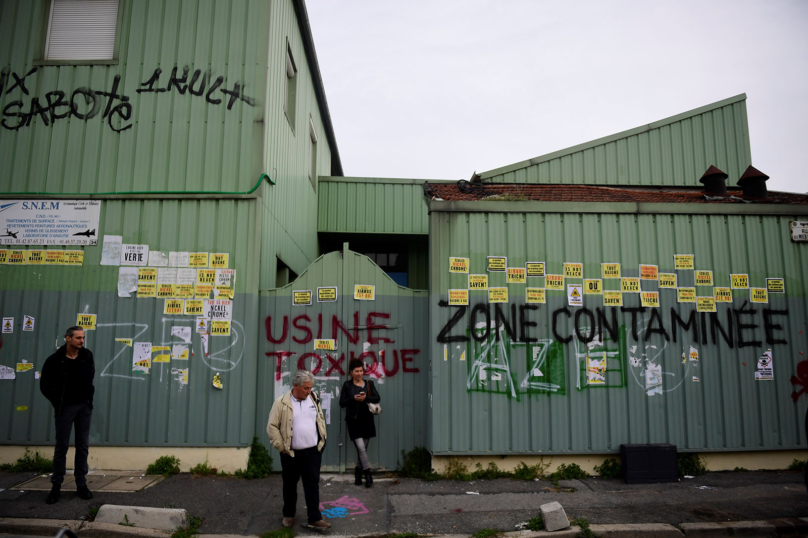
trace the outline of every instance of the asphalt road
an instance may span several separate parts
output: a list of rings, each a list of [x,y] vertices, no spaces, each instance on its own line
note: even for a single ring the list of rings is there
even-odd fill
[[[808,497],[801,473],[782,471],[715,473],[667,484],[628,485],[619,480],[590,479],[561,482],[562,491],[557,491],[549,482],[500,479],[491,481],[459,482],[444,481],[426,482],[410,479],[378,480],[372,489],[354,486],[352,482],[326,477],[320,488],[320,501],[334,534],[380,534],[395,532],[470,534],[482,528],[513,530],[517,524],[537,514],[541,504],[558,500],[571,518],[584,517],[591,523],[660,523],[679,524],[684,522],[745,520],[808,516]],[[280,527],[282,500],[280,475],[259,480],[177,475],[139,493],[97,493],[92,501],[82,501],[74,493],[64,492],[60,502],[49,506],[44,503],[47,492],[22,492],[10,488],[34,475],[0,473],[0,513],[0,517],[20,517],[62,519],[80,519],[88,516],[92,507],[107,504],[185,508],[189,514],[202,517],[201,533],[260,534]],[[301,488],[298,503],[298,523],[306,516]],[[311,532],[298,528],[298,534],[305,535]]]

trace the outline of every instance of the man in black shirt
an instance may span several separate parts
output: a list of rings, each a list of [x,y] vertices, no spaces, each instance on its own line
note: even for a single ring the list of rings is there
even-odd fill
[[[65,335],[66,343],[47,359],[43,367],[40,380],[40,391],[52,403],[55,413],[55,427],[56,441],[54,459],[54,471],[51,478],[52,488],[45,502],[53,504],[59,500],[61,487],[66,471],[66,458],[71,432],[75,425],[75,448],[74,473],[78,496],[87,501],[93,497],[86,483],[89,435],[94,391],[93,380],[95,371],[93,354],[84,347],[85,332],[81,327],[76,326],[68,328]]]

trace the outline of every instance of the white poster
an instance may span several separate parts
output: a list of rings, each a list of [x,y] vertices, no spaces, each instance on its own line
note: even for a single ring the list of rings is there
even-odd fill
[[[148,261],[149,245],[127,244],[122,244],[121,251],[121,261],[120,265],[127,266],[148,266]]]
[[[148,265],[154,267],[168,267],[169,262],[168,257],[164,252],[158,251],[150,250],[149,255],[149,261]]]
[[[161,284],[177,284],[178,270],[174,268],[158,268],[157,273],[157,282],[158,286]]]
[[[191,333],[192,335],[191,327],[183,326],[172,326],[171,331],[171,335],[179,338],[186,343],[191,343]]]
[[[120,267],[119,270],[118,281],[117,285],[119,297],[131,297],[131,294],[137,292],[138,282],[138,267]]]
[[[759,381],[764,380],[773,380],[773,361],[772,350],[768,349],[757,361],[757,369],[755,373],[755,379]]]
[[[23,332],[33,332],[35,327],[35,318],[31,316],[24,315],[23,320]]]
[[[192,268],[182,268],[176,269],[177,275],[176,280],[176,284],[181,285],[195,285],[197,282],[197,270]]]
[[[189,252],[169,252],[169,267],[189,267]]]
[[[173,360],[189,360],[189,350],[188,346],[184,345],[177,345],[172,345],[171,358]]]
[[[94,246],[98,244],[98,231],[100,212],[100,202],[93,200],[0,200],[0,244],[13,245],[83,245]]]
[[[149,342],[134,342],[133,361],[133,365],[132,370],[134,373],[147,374],[149,373],[151,365],[152,344]]]
[[[568,304],[571,306],[583,306],[583,284],[568,284]]]
[[[646,392],[648,396],[658,395],[662,395],[662,365],[657,365],[649,361],[645,371],[645,378]]]
[[[207,300],[205,306],[206,317],[212,321],[222,321],[226,320],[228,321],[232,320],[232,300],[216,299],[211,300]]]
[[[204,357],[209,355],[208,347],[209,339],[209,335],[206,331],[204,334],[200,333],[200,337],[202,344],[203,349],[203,353]]]
[[[119,266],[121,258],[122,236],[110,235],[105,235],[103,239],[103,243],[101,259],[101,265]]]
[[[0,380],[13,380],[16,378],[16,374],[14,368],[0,365]]]
[[[236,269],[217,269],[215,275],[216,282],[216,286],[234,286],[236,278]]]
[[[332,393],[320,393],[321,402],[321,406],[327,426],[331,424],[331,411]]]
[[[200,334],[207,334],[208,318],[204,317],[196,317],[196,332]]]
[[[9,334],[14,332],[14,317],[2,317],[2,334]]]

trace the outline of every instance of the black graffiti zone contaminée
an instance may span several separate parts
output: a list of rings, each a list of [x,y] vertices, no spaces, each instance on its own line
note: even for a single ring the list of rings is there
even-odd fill
[[[106,118],[111,129],[116,132],[122,132],[132,127],[132,123],[116,128],[112,119],[118,116],[123,124],[131,119],[133,109],[129,97],[118,93],[121,76],[117,74],[113,79],[111,91],[94,90],[88,87],[81,87],[73,90],[68,100],[65,91],[57,90],[46,93],[42,103],[39,97],[32,97],[26,112],[22,100],[11,101],[4,107],[0,124],[6,129],[14,131],[30,125],[32,120],[38,116],[46,127],[58,120],[70,116],[87,121],[102,113],[102,118]],[[175,91],[182,95],[188,92],[191,96],[204,97],[207,103],[215,105],[222,104],[223,100],[214,96],[216,90],[229,97],[226,106],[227,110],[231,110],[236,101],[240,100],[251,106],[255,106],[256,100],[244,94],[244,86],[239,82],[234,83],[232,90],[222,87],[226,79],[221,75],[204,91],[212,74],[196,69],[188,81],[190,69],[185,66],[181,77],[177,76],[178,67],[174,67],[165,87],[157,86],[163,70],[157,68],[146,82],[141,83],[136,93],[161,93]],[[36,72],[38,68],[34,67],[22,77],[6,69],[0,72],[0,96],[7,84],[13,82],[5,91],[6,95],[18,87],[24,95],[31,95],[25,83],[27,78]],[[104,97],[108,98],[104,107]],[[12,123],[16,117],[16,124]]]
[[[670,308],[667,328],[658,308],[632,307],[620,307],[619,312],[631,314],[631,336],[636,343],[640,340],[637,326],[638,316],[650,311],[643,337],[647,342],[655,333],[667,341],[677,342],[679,328],[685,333],[691,332],[691,342],[708,344],[708,332],[713,345],[718,342],[719,336],[731,348],[741,348],[750,346],[761,347],[764,342],[758,339],[756,317],[759,311],[750,307],[745,303],[739,308],[727,307],[724,321],[716,311],[708,313],[692,310],[682,318],[676,308]],[[493,326],[502,329],[493,331],[495,340],[499,341],[501,332],[505,332],[511,341],[528,343],[539,341],[529,333],[539,324],[530,319],[531,313],[540,310],[537,304],[510,305],[503,308],[501,304],[478,303],[471,307],[450,305],[443,299],[438,304],[442,308],[454,308],[454,312],[438,334],[437,339],[438,343],[467,342],[470,338],[481,343],[491,338],[492,318]],[[595,308],[594,312],[584,307],[571,310],[565,307],[553,311],[551,315],[552,332],[555,340],[568,344],[575,336],[586,344],[597,338],[602,341],[604,329],[613,341],[618,341],[618,307]],[[786,340],[779,337],[779,332],[784,331],[782,325],[776,322],[776,316],[788,316],[788,310],[762,309],[765,342],[769,345],[787,344]],[[569,321],[573,321],[573,330],[567,334],[561,334]],[[466,326],[467,334],[452,334],[452,331]],[[478,323],[482,323],[484,328],[477,330]],[[462,323],[468,312],[468,320]]]

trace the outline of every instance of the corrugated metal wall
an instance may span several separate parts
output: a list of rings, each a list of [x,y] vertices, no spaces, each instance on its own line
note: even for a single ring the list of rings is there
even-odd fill
[[[131,191],[246,191],[253,187],[262,171],[260,159],[266,86],[265,71],[257,67],[265,63],[269,28],[269,6],[263,0],[143,1],[121,0],[123,19],[118,65],[32,65],[44,44],[49,2],[45,0],[5,0],[0,15],[0,68],[24,78],[24,91],[9,74],[0,96],[0,111],[15,100],[23,103],[12,111],[28,115],[34,99],[45,109],[49,92],[62,91],[68,103],[75,90],[88,87],[98,108],[94,117],[83,120],[74,115],[55,119],[47,112],[27,118],[4,118],[10,127],[31,120],[17,130],[0,129],[0,161],[7,172],[0,180],[0,192],[95,193]],[[85,103],[85,94],[77,93],[75,102],[80,115],[92,110],[92,102]],[[187,65],[187,79],[174,86],[168,82],[176,66],[178,79]],[[112,92],[118,76],[117,99],[92,92]],[[223,91],[233,92],[239,84],[243,98],[234,98]],[[127,97],[132,118],[122,119],[127,113],[122,97]],[[148,84],[158,68],[162,70],[155,83]],[[68,107],[56,108],[56,114],[66,114]]]
[[[734,97],[644,126],[480,174],[485,183],[555,183],[633,185],[693,185],[693,178],[699,177],[713,164],[729,175],[728,184],[734,185],[748,166],[752,163],[746,107],[746,94]]]
[[[122,235],[124,243],[148,244],[151,250],[229,253],[229,267],[237,270],[231,337],[210,337],[209,356],[204,355],[199,335],[192,333],[191,348],[193,355],[187,362],[153,363],[150,375],[132,375],[132,349],[114,340],[118,338],[169,346],[183,341],[171,335],[171,326],[195,327],[195,316],[164,316],[162,299],[119,298],[117,292],[118,267],[100,265],[102,247],[86,247],[83,267],[0,265],[0,309],[4,317],[15,316],[17,326],[13,334],[3,334],[0,364],[12,367],[24,360],[34,364],[34,371],[40,371],[47,357],[54,352],[66,328],[76,324],[77,313],[96,313],[98,328],[87,332],[86,345],[94,354],[96,366],[95,401],[90,441],[92,445],[245,446],[251,442],[254,430],[255,373],[259,324],[257,320],[258,240],[255,228],[259,215],[256,200],[111,200],[102,202],[100,225],[103,234]],[[0,444],[52,443],[54,438],[51,404],[41,395],[33,371],[18,373],[15,380],[0,381]],[[182,386],[171,369],[188,367],[188,385]],[[35,331],[21,332],[23,314],[35,317]],[[221,373],[224,390],[213,389],[212,378],[216,372]]]
[[[429,230],[427,210],[423,195],[422,184],[427,180],[370,179],[365,178],[321,178],[319,202],[318,232],[378,233],[428,234]]]
[[[557,453],[616,452],[621,443],[674,443],[682,450],[747,450],[800,448],[806,445],[803,421],[808,403],[807,395],[791,398],[808,380],[806,376],[808,247],[790,241],[788,216],[744,216],[439,212],[433,205],[431,217],[430,332],[433,367],[430,390],[433,398],[431,446],[435,453]],[[769,304],[752,304],[753,314],[732,315],[731,345],[726,342],[714,320],[729,331],[727,311],[750,308],[748,290],[733,290],[733,303],[717,303],[717,316],[697,315],[699,338],[679,327],[674,341],[671,309],[686,321],[696,304],[678,304],[675,290],[657,288],[657,282],[643,281],[643,288],[660,292],[660,307],[636,313],[636,339],[632,332],[632,313],[615,311],[618,328],[612,341],[606,328],[602,341],[586,345],[589,325],[603,326],[595,311],[602,308],[610,325],[612,315],[598,295],[584,295],[584,308],[568,306],[567,291],[547,291],[547,302],[527,315],[537,326],[521,325],[526,286],[545,287],[545,278],[527,278],[528,284],[507,284],[505,273],[486,273],[486,256],[507,256],[508,267],[524,267],[527,261],[545,261],[547,274],[563,274],[564,262],[583,263],[584,278],[601,278],[601,262],[621,263],[623,277],[637,277],[640,263],[657,265],[660,272],[677,273],[679,287],[694,286],[694,271],[673,271],[673,254],[694,254],[696,270],[713,270],[715,286],[730,287],[730,273],[747,273],[752,287],[766,287],[766,277],[784,277],[786,294],[769,294]],[[440,307],[450,289],[466,289],[467,275],[448,273],[449,256],[470,257],[471,272],[489,275],[489,286],[507,286],[510,301],[502,310],[503,316],[515,329],[515,337],[504,336],[499,342],[478,332],[481,342],[470,339],[473,328],[486,328],[482,311],[472,321],[471,308],[489,302],[485,291],[470,291],[470,305],[454,325],[449,323],[460,307]],[[586,355],[601,356],[608,352],[605,385],[587,384]],[[774,381],[755,381],[756,361],[768,347],[773,351]],[[623,293],[623,307],[639,307],[639,295]],[[745,324],[742,339],[759,343],[742,347],[739,343],[739,323]],[[603,280],[605,290],[619,289],[619,281]],[[525,345],[521,330],[540,341]],[[437,340],[455,336],[467,340],[443,344]],[[712,288],[698,286],[698,296],[711,294]],[[487,378],[481,379],[479,366],[487,367]],[[787,315],[768,312],[768,329],[765,311],[788,311]],[[663,380],[656,391],[655,372]],[[662,325],[669,339],[656,331]],[[697,351],[698,360],[690,360],[691,351]],[[492,373],[501,374],[502,380],[492,380]],[[576,321],[583,336],[575,336]]]
[[[338,251],[321,256],[294,282],[283,288],[261,292],[260,303],[261,320],[264,324],[263,354],[259,361],[258,378],[256,431],[265,432],[268,417],[273,401],[290,389],[292,377],[299,367],[311,370],[316,375],[315,390],[331,396],[328,442],[323,461],[324,468],[334,470],[346,465],[353,467],[356,455],[347,433],[338,403],[340,390],[347,377],[347,366],[351,357],[360,357],[373,372],[368,375],[376,383],[382,399],[383,413],[376,418],[377,438],[370,442],[369,456],[373,467],[396,468],[400,462],[402,451],[426,445],[426,417],[429,411],[426,390],[428,371],[426,318],[427,314],[427,292],[399,287],[368,258],[350,251]],[[338,286],[338,302],[317,303],[317,286]],[[334,330],[337,338],[337,351],[314,353],[313,339],[334,337]],[[354,300],[354,283],[375,286],[375,301]],[[314,295],[311,306],[293,306],[292,298],[294,290],[310,290]],[[382,325],[387,329],[367,329],[371,324]],[[393,341],[372,342],[371,338],[386,338]],[[334,317],[346,331],[334,326]],[[268,438],[263,432],[261,440],[268,443]]]
[[[267,78],[269,82],[266,91],[267,123],[264,135],[264,169],[277,184],[266,188],[263,195],[265,207],[261,289],[275,288],[276,262],[278,257],[299,275],[318,256],[317,226],[318,196],[308,177],[310,153],[310,121],[314,126],[317,137],[317,175],[331,175],[331,153],[316,96],[293,4],[289,1],[275,1],[270,3],[270,38],[267,59]],[[294,126],[290,124],[284,111],[286,79],[286,64],[287,46],[291,51],[297,70],[296,107]]]

